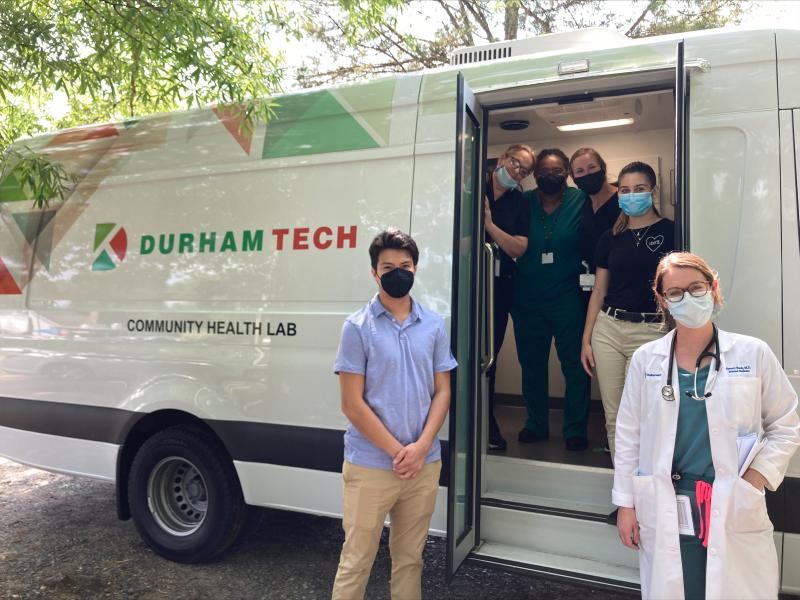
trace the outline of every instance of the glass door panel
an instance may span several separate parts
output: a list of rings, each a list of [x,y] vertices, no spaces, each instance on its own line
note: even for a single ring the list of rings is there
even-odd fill
[[[447,565],[448,577],[452,576],[469,553],[476,545],[476,471],[477,463],[475,454],[480,393],[480,371],[479,350],[481,343],[478,324],[481,307],[480,265],[482,253],[479,212],[482,198],[480,181],[481,125],[479,107],[472,92],[465,84],[463,74],[458,74],[457,111],[455,218],[454,246],[453,317],[455,321],[453,340],[454,352],[459,366],[455,372],[450,413],[450,473],[448,499],[448,548]]]

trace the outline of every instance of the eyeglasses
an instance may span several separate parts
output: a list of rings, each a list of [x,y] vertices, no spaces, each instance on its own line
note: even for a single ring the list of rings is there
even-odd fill
[[[663,292],[663,296],[669,303],[677,303],[683,300],[686,292],[688,292],[692,297],[699,298],[707,294],[711,287],[709,282],[705,281],[695,281],[686,288],[672,287],[667,289]]]
[[[512,156],[508,156],[507,159],[511,167],[523,178],[527,177],[532,171],[522,166],[519,160]]]

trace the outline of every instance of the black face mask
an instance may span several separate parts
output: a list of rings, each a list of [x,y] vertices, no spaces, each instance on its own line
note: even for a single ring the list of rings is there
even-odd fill
[[[411,271],[400,268],[396,268],[383,274],[380,278],[382,289],[390,296],[398,299],[407,295],[412,287],[414,280],[414,275]]]
[[[584,192],[589,195],[593,195],[599,192],[603,185],[604,184],[606,175],[605,170],[599,170],[599,171],[585,175],[580,177],[574,178],[576,185]]]
[[[567,181],[565,175],[548,174],[540,177],[536,177],[537,187],[544,193],[548,195],[553,195],[561,191]]]

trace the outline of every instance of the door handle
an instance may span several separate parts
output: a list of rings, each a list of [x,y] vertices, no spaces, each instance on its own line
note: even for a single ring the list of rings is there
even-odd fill
[[[495,274],[495,260],[496,258],[494,245],[489,243],[484,243],[484,252],[485,260],[489,261],[485,270],[487,281],[484,289],[488,295],[486,316],[488,324],[488,341],[487,339],[488,354],[483,359],[481,363],[481,368],[483,373],[487,372],[495,363],[496,359],[495,352],[495,322],[494,315],[495,309],[494,296]]]

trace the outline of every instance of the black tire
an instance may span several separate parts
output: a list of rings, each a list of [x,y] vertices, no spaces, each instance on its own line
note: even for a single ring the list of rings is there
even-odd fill
[[[237,538],[247,515],[247,510],[232,462],[216,439],[199,428],[177,426],[169,428],[154,435],[145,442],[135,456],[129,475],[128,495],[131,514],[138,533],[152,550],[163,557],[180,563],[197,563],[211,561],[225,551]]]

